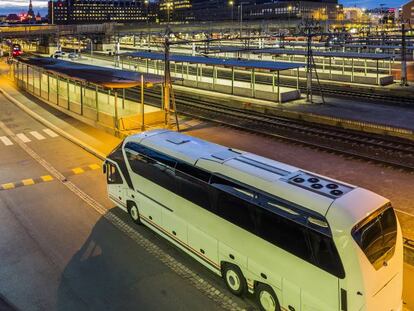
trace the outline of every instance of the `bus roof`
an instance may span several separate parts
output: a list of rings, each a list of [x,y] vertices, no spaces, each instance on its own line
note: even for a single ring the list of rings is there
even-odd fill
[[[356,187],[279,162],[250,153],[230,148],[176,132],[167,130],[154,130],[128,137],[124,142],[136,142],[175,158],[208,170],[213,173],[220,174],[281,198],[322,215],[326,216],[331,206],[337,200],[347,202],[346,198]],[[350,219],[344,219],[344,223],[354,223],[360,220],[353,217],[360,217],[359,213],[342,211],[350,216]],[[348,204],[340,204],[341,208]],[[357,208],[355,205],[349,208]],[[365,189],[357,188],[363,191]]]

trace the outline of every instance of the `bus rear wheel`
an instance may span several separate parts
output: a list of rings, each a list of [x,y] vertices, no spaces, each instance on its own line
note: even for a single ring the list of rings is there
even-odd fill
[[[238,296],[242,296],[244,293],[246,289],[247,285],[246,286],[246,281],[240,269],[240,268],[235,265],[229,264],[225,264],[223,268],[223,278],[228,288],[234,295]]]
[[[128,205],[128,212],[133,222],[137,224],[141,224],[141,222],[138,208],[136,204],[131,202],[129,202]]]
[[[281,311],[280,306],[277,298],[276,295],[273,290],[269,285],[263,284],[258,284],[255,290],[257,304],[258,304],[261,311]]]

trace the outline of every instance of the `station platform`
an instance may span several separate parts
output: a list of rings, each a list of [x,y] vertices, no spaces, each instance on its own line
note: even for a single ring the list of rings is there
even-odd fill
[[[414,140],[414,107],[398,106],[370,103],[352,100],[325,98],[326,103],[321,105],[321,100],[318,96],[314,96],[315,104],[307,103],[305,99],[293,101],[289,103],[279,104],[270,101],[248,98],[227,94],[220,94],[205,90],[196,90],[191,88],[180,86],[175,86],[176,95],[182,92],[195,98],[223,104],[236,108],[244,109],[264,114],[303,120],[310,122],[351,129],[369,132],[376,134],[387,135]]]
[[[369,85],[378,85],[383,86],[392,84],[394,80],[392,73],[392,59],[368,60],[370,59],[354,59],[335,56],[337,57],[314,57],[318,71],[319,79],[327,81],[338,82],[359,83]],[[302,50],[294,51],[299,55],[279,55],[275,56],[269,55],[255,51],[249,52],[240,52],[218,51],[217,55],[222,57],[239,58],[250,60],[279,61],[290,62],[300,62],[305,64],[306,60]],[[193,50],[187,47],[173,47],[170,51],[187,55],[195,54]],[[297,76],[297,70],[285,70],[280,72],[281,77],[288,76],[293,77]],[[302,79],[306,78],[306,68],[299,68],[299,77]],[[144,51],[148,49],[136,47],[134,49],[138,51]],[[222,68],[219,70],[226,70],[226,68]],[[267,73],[261,73],[263,76]]]
[[[145,90],[141,95],[141,102],[137,102],[127,99],[125,95],[125,89],[134,86],[140,86],[140,89],[147,86],[161,83],[163,77],[152,75],[142,75],[141,79],[133,72],[127,72],[116,69],[112,69],[46,58],[21,60],[12,64],[12,75],[17,87],[27,92],[60,111],[91,125],[116,133],[137,129],[164,121],[165,113],[159,108],[143,103]]]
[[[291,88],[274,85],[268,85],[255,83],[253,87],[252,83],[240,81],[232,81],[228,79],[208,77],[199,75],[197,76],[190,73],[180,73],[177,69],[172,66],[171,76],[178,79],[173,83],[176,85],[180,85],[200,89],[208,90],[221,93],[260,99],[270,100],[276,102],[285,103],[290,101],[300,99],[300,90]],[[147,70],[147,73],[161,73],[157,69],[146,67],[142,64],[137,68],[141,71]],[[217,71],[226,70],[228,69],[217,69]]]

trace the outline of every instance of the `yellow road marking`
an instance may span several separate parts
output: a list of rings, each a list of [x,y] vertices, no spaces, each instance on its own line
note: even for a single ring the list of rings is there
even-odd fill
[[[8,189],[12,189],[16,187],[15,186],[14,183],[6,183],[2,185],[2,188],[6,190]]]
[[[22,182],[24,186],[33,185],[35,183],[33,179],[25,179],[23,180],[22,181]]]
[[[54,179],[51,175],[45,175],[40,177],[44,182],[51,181]]]
[[[44,175],[39,178],[31,179],[33,178],[24,179],[18,182],[12,183],[10,183],[0,184],[0,190],[4,190],[13,189],[22,186],[27,186],[37,184],[37,183],[53,181],[54,177],[50,175]],[[101,168],[101,165],[95,163],[82,167],[78,167],[74,168],[67,172],[66,176],[69,176],[73,174],[77,175],[78,174],[82,174],[90,170],[97,170]]]
[[[90,165],[87,166],[92,170],[95,170],[100,169],[101,166],[97,164],[92,164]]]
[[[75,168],[73,168],[72,171],[74,174],[81,174],[85,172],[84,169],[83,169],[79,167]]]

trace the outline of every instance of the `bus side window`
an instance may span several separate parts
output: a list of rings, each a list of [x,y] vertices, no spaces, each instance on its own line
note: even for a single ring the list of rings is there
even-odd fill
[[[316,260],[315,264],[322,269],[340,278],[344,278],[345,274],[338,252],[331,237],[328,237],[318,232],[308,229],[308,232],[314,258]]]
[[[110,163],[107,163],[107,183],[110,184],[122,184],[123,182],[122,178],[116,166]]]

